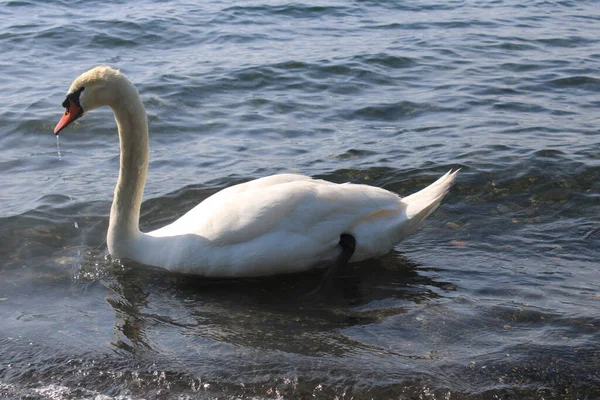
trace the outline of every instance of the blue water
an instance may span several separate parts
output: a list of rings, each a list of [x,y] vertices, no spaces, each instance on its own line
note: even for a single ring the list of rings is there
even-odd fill
[[[0,398],[90,398],[381,399],[600,398],[600,111],[600,3],[596,1],[440,1],[268,2],[48,1],[4,1],[0,6],[0,322]],[[105,256],[108,214],[118,167],[118,145],[111,110],[93,111],[61,134],[59,148],[51,131],[63,112],[61,104],[72,79],[99,63],[121,69],[138,87],[149,115],[151,158],[141,224],[144,231],[169,223],[214,192],[239,182],[280,172],[296,172],[340,182],[368,183],[406,195],[423,187],[451,168],[463,168],[449,196],[418,232],[385,257],[357,264],[352,278],[328,300],[305,298],[320,277],[316,274],[236,281],[205,281],[130,263],[113,263]]]

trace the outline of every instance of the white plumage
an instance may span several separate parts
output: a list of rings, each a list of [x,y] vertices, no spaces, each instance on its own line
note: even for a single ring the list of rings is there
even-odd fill
[[[170,225],[148,233],[139,232],[139,214],[148,163],[148,135],[145,111],[135,87],[120,73],[108,67],[96,67],[82,75],[73,82],[67,96],[67,111],[55,129],[57,133],[84,112],[107,104],[113,109],[118,124],[121,150],[121,166],[112,207],[107,241],[110,253],[117,258],[128,258],[141,263],[165,268],[169,270],[213,277],[240,277],[269,275],[302,271],[333,262],[341,252],[340,235],[350,233],[356,240],[356,248],[350,263],[385,254],[401,241],[416,230],[420,222],[435,210],[451,186],[458,171],[448,173],[423,190],[404,198],[381,188],[356,184],[337,184],[300,175],[288,174],[270,176],[227,188],[206,199]]]

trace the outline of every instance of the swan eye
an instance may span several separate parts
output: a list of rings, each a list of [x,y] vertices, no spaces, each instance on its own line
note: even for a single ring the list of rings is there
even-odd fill
[[[72,102],[81,108],[80,103],[80,96],[81,92],[86,88],[82,87],[71,93],[67,94],[66,98],[62,104],[62,106],[68,110],[70,106],[70,102]]]

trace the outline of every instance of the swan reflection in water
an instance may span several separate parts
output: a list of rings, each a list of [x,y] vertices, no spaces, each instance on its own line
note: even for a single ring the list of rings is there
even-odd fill
[[[387,318],[404,313],[419,304],[442,297],[444,292],[455,290],[452,284],[435,280],[425,276],[418,265],[399,252],[394,251],[387,256],[355,264],[350,276],[336,278],[333,290],[320,296],[303,296],[313,288],[319,272],[303,273],[256,279],[207,279],[181,274],[169,273],[157,268],[142,267],[131,261],[114,261],[111,265],[108,287],[114,294],[106,299],[116,313],[115,331],[118,338],[112,345],[133,352],[150,350],[157,345],[155,338],[170,334],[168,342],[181,350],[192,342],[198,341],[209,347],[211,343],[227,343],[237,347],[281,351],[312,356],[323,355],[337,356],[367,348],[373,350],[371,345],[351,339],[344,334],[344,329],[383,322]],[[415,358],[421,355],[395,354],[404,357]],[[389,348],[377,351],[390,352]]]

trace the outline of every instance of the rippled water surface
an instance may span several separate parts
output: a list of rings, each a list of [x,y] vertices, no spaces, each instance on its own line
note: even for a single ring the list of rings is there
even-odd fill
[[[21,0],[0,3],[0,398],[112,398],[383,399],[600,398],[600,74],[600,3],[596,1],[441,1],[205,2]],[[177,275],[131,263],[112,263],[106,256],[105,234],[118,165],[118,146],[113,117],[108,109],[92,112],[61,134],[59,148],[52,131],[61,114],[64,95],[74,77],[97,64],[109,64],[124,71],[138,87],[149,114],[151,161],[141,224],[144,231],[168,223],[214,192],[234,184],[274,173],[296,172],[340,182],[369,183],[405,195],[425,186],[451,168],[462,168],[454,189],[418,232],[385,257],[356,264],[353,277],[340,281],[330,297],[317,299],[306,296],[319,280],[319,273],[239,281],[211,281]]]

